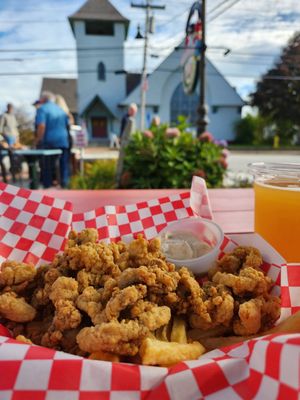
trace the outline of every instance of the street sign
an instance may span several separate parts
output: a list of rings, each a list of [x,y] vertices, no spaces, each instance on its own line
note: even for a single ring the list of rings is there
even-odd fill
[[[183,86],[185,94],[191,94],[195,91],[199,76],[200,63],[201,55],[203,50],[202,35],[202,15],[201,6],[200,2],[195,2],[192,6],[189,14],[186,26],[185,51],[182,58],[183,74]],[[195,22],[193,21],[195,13],[197,17]]]
[[[72,125],[70,131],[70,133],[73,139],[73,143],[74,147],[79,148],[83,148],[87,146],[88,142],[87,138],[87,134],[83,126],[77,125]]]

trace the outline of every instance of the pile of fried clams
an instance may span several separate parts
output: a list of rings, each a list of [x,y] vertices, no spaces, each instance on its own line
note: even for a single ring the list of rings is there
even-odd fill
[[[0,322],[11,330],[13,337],[21,337],[36,344],[83,356],[99,351],[108,352],[123,356],[122,360],[128,360],[137,355],[144,339],[153,337],[177,315],[183,315],[187,329],[203,331],[207,335],[216,331],[228,334],[243,335],[251,335],[265,330],[274,324],[280,314],[280,299],[270,294],[273,284],[272,280],[261,271],[262,259],[260,253],[253,247],[238,247],[231,253],[225,255],[209,273],[209,279],[200,285],[189,270],[184,267],[178,269],[166,260],[160,249],[160,242],[157,238],[147,242],[141,235],[129,244],[121,242],[106,244],[98,241],[97,230],[87,229],[79,233],[71,232],[63,253],[57,255],[52,263],[36,269],[34,265],[7,261],[2,264],[0,275]]]

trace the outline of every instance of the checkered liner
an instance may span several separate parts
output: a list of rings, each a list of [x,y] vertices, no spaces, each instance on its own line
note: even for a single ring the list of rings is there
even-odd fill
[[[150,239],[154,237],[170,222],[196,215],[211,219],[212,215],[206,189],[205,182],[200,178],[194,178],[192,184],[191,192],[189,192],[153,200],[138,203],[133,205],[101,207],[95,210],[74,215],[72,225],[73,229],[80,231],[86,228],[95,228],[98,230],[99,238],[104,241],[116,241],[130,237],[135,236],[139,233],[143,233],[146,238]]]
[[[176,399],[270,399],[280,398],[298,399],[300,382],[299,383],[300,334],[293,335],[272,335],[208,353],[198,360],[182,363],[170,369],[89,360],[49,349],[17,342],[4,336],[0,336],[0,400],[75,400]],[[70,204],[9,186],[0,185],[0,227],[1,235],[0,254],[3,259],[7,257],[22,260],[49,261],[52,257],[54,252],[61,249],[71,223],[72,214]],[[201,179],[196,179],[192,184],[191,197],[189,194],[121,207],[105,207],[92,212],[73,216],[73,228],[96,227],[102,239],[111,237],[115,240],[120,237],[144,232],[148,238],[152,237],[169,222],[181,218],[195,214],[210,217],[210,209],[204,183]],[[298,310],[300,306],[300,265],[286,265],[274,250],[257,235],[234,235],[230,238],[226,236],[220,253],[228,251],[237,244],[246,245],[254,245],[260,249],[265,261],[264,267],[268,273],[276,282],[275,293],[281,288],[282,298],[282,314],[286,316]],[[22,236],[28,225],[40,231],[25,239],[26,246],[22,244]],[[40,237],[40,232],[52,233],[47,243],[33,238]],[[39,252],[37,242],[51,247],[51,253]],[[5,329],[0,327],[0,334],[7,335]],[[11,234],[15,242],[7,241]],[[51,241],[53,235],[59,236],[57,240]],[[34,223],[36,217],[39,225]],[[57,228],[59,224],[64,230]],[[27,218],[24,223],[23,215]]]
[[[31,262],[38,265],[44,262],[50,262],[58,251],[62,250],[72,221],[72,203],[41,195],[28,190],[0,183],[0,262],[9,259],[20,261]]]

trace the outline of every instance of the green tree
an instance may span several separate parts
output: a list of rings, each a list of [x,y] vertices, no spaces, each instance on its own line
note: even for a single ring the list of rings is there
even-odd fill
[[[235,125],[236,143],[241,144],[250,144],[259,145],[265,142],[266,140],[264,137],[264,131],[268,123],[267,119],[259,115],[255,116],[248,114],[242,119],[237,121]]]
[[[256,90],[251,96],[252,100],[252,104],[258,107],[261,115],[268,118],[275,123],[282,142],[289,142],[293,135],[298,132],[300,125],[300,112],[299,114],[300,105],[300,33],[296,33],[291,39],[283,50],[281,55],[273,67],[263,75],[257,86]]]

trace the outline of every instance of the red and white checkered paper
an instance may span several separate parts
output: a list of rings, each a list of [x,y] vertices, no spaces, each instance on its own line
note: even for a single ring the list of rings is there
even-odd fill
[[[271,335],[207,353],[198,360],[180,363],[170,369],[90,360],[45,348],[21,343],[4,336],[0,337],[0,400],[108,400],[143,399],[147,400],[216,399],[298,399],[300,383],[300,334]],[[86,227],[96,227],[102,240],[117,239],[143,232],[147,238],[154,237],[168,222],[193,215],[212,217],[204,181],[196,177],[189,193],[123,207],[108,206],[83,214],[72,215],[71,204],[7,185],[0,185],[0,259],[32,260],[38,263],[51,260],[55,252],[61,249],[70,227],[80,230]],[[257,246],[264,256],[264,268],[276,283],[274,290],[282,295],[282,313],[284,317],[300,309],[300,265],[286,265],[280,256],[263,240],[257,235],[235,235],[225,238],[220,253],[228,251],[237,244]],[[5,330],[0,328],[0,334],[6,335]],[[28,226],[34,230],[27,231]],[[43,250],[39,250],[40,243]]]

